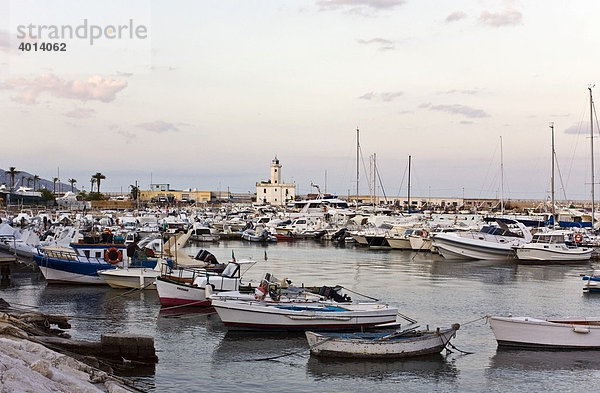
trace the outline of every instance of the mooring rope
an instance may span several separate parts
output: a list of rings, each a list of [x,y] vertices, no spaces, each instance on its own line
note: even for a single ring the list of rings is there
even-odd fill
[[[133,288],[125,292],[108,299],[106,300],[109,301],[122,297],[131,293],[139,290],[143,290],[151,285],[155,284],[154,283],[154,281],[151,282],[143,286],[135,288]]]
[[[379,301],[381,299],[374,298],[357,292],[347,288],[343,286],[338,286],[341,288],[358,295],[375,301]]]

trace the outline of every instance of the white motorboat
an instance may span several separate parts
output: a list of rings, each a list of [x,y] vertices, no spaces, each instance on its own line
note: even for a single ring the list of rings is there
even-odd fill
[[[522,261],[547,261],[551,262],[586,261],[590,259],[593,251],[593,247],[580,247],[572,240],[573,232],[569,230],[554,230],[556,231],[542,232],[535,233],[531,242],[515,247],[517,258]]]
[[[377,359],[382,358],[404,358],[427,355],[441,352],[455,335],[461,325],[455,323],[451,328],[431,330],[418,330],[414,328],[392,333],[383,332],[361,332],[347,333],[333,332],[329,333],[325,332],[317,333],[310,331],[305,331],[311,354],[325,357]]]
[[[161,274],[161,266],[165,265],[168,266],[167,261],[163,259],[159,259],[154,269],[139,267],[118,267],[114,269],[99,270],[97,275],[111,287],[118,289],[156,289],[155,281]]]
[[[499,346],[544,349],[576,349],[581,350],[600,349],[600,318],[585,317],[581,318],[552,318],[510,317],[489,316],[488,320]]]
[[[456,260],[474,259],[505,260],[511,259],[515,256],[514,247],[530,242],[532,238],[530,231],[521,222],[515,222],[508,224],[502,221],[497,221],[496,225],[484,225],[479,232],[468,231],[464,232],[451,232],[433,233],[432,236],[433,245],[445,259]]]

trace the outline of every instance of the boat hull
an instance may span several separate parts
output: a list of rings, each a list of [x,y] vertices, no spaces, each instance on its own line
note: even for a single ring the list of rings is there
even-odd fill
[[[155,282],[157,277],[160,273],[153,269],[139,268],[129,268],[127,269],[115,269],[103,271],[99,271],[98,274],[102,280],[106,282],[111,287],[117,289],[144,289],[155,290],[156,288]]]
[[[515,254],[513,249],[511,243],[499,243],[483,240],[477,240],[469,239],[469,241],[464,241],[461,237],[447,234],[433,234],[433,245],[437,248],[439,253],[446,259],[453,260],[466,260],[471,259],[494,260],[509,260],[514,258]]]
[[[488,319],[499,346],[538,349],[573,349],[577,350],[600,349],[600,319],[583,318],[575,319],[548,320],[523,317],[489,317]]]
[[[105,262],[101,259],[90,258],[84,261],[78,259],[70,260],[48,257],[44,257],[38,254],[34,254],[33,259],[39,267],[48,284],[80,284],[107,285],[98,275],[97,270],[114,269],[115,267]]]
[[[441,352],[455,335],[457,327],[443,330],[421,332],[416,334],[399,335],[395,337],[386,333],[359,333],[355,335],[342,333],[322,334],[306,331],[306,337],[312,354],[318,356],[344,358],[367,358],[372,359],[395,358],[404,358],[428,355]]]
[[[206,292],[204,287],[195,287],[189,283],[174,280],[162,277],[158,277],[156,280],[156,289],[157,289],[161,306],[166,307],[192,305],[198,307],[207,307],[211,305],[211,300],[206,298]]]
[[[593,251],[592,248],[579,247],[575,248],[568,248],[565,246],[549,244],[551,245],[545,245],[537,243],[532,243],[516,248],[516,254],[518,259],[522,261],[549,261],[557,262],[580,261],[586,261],[590,259]]]
[[[339,306],[334,303],[319,303],[315,302],[305,303],[295,302],[268,303],[256,301],[222,300],[213,299],[212,304],[223,322],[228,328],[236,330],[265,330],[288,331],[323,330],[355,330],[390,323],[395,323],[398,309],[386,305],[355,304]]]

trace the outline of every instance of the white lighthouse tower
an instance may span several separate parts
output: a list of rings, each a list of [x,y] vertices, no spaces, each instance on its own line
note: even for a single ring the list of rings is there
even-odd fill
[[[282,183],[281,169],[282,167],[276,155],[275,158],[271,161],[270,176],[269,181],[256,182],[256,199],[257,203],[268,204],[279,206],[284,205],[295,199],[295,184],[286,184]]]

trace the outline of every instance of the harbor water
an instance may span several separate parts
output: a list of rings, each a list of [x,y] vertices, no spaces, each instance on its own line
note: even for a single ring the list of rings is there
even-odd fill
[[[200,248],[208,249],[222,262],[230,259],[233,251],[237,259],[251,257],[258,261],[243,277],[258,280],[267,271],[280,279],[288,278],[296,285],[342,285],[355,300],[368,300],[357,294],[363,294],[398,307],[401,314],[417,320],[420,327],[443,327],[460,322],[461,327],[452,343],[457,349],[443,355],[395,361],[325,360],[310,356],[304,335],[228,332],[214,312],[186,312],[182,309],[162,311],[155,291],[126,291],[103,287],[67,286],[47,286],[41,274],[32,269],[12,273],[10,285],[2,287],[0,298],[17,307],[33,306],[37,312],[70,315],[72,327],[69,332],[75,339],[98,340],[103,333],[127,333],[154,336],[159,363],[144,376],[132,377],[139,388],[154,392],[305,392],[309,391],[382,392],[461,392],[502,391],[521,392],[593,390],[600,376],[600,352],[581,352],[506,350],[499,349],[484,315],[544,316],[599,316],[600,296],[583,295],[581,275],[594,269],[595,262],[572,265],[520,265],[513,261],[447,261],[435,254],[403,251],[375,251],[349,245],[341,247],[309,240],[266,245],[237,241],[189,245],[188,254],[194,254]],[[404,327],[410,324],[399,317]]]

